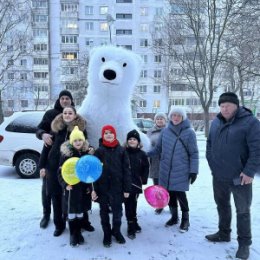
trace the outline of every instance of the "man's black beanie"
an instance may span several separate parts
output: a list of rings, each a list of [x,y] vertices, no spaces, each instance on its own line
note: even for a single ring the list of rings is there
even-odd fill
[[[222,94],[221,94],[218,101],[218,105],[220,106],[222,102],[223,103],[227,102],[235,104],[238,106],[239,106],[239,101],[238,97],[235,93],[231,92],[226,92]]]
[[[67,90],[62,90],[59,95],[59,100],[62,96],[66,96],[70,98],[72,102],[73,100],[73,98],[71,93]]]

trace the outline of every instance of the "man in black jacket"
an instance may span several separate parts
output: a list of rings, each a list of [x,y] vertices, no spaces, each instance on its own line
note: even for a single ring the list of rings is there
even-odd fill
[[[219,98],[220,112],[212,122],[209,135],[207,142],[207,148],[206,155],[213,177],[213,184],[214,198],[217,205],[219,220],[218,229],[217,233],[206,236],[206,239],[212,242],[229,242],[231,238],[231,205],[230,201],[232,193],[235,202],[237,222],[237,238],[239,247],[236,254],[236,258],[243,259],[248,259],[249,255],[249,247],[252,242],[250,215],[250,208],[252,200],[252,184],[255,173],[259,172],[260,166],[260,124],[258,119],[254,117],[251,111],[244,107],[239,107],[239,101],[237,95],[231,92],[225,92]]]
[[[44,141],[44,145],[52,145],[52,137],[50,133],[51,129],[51,124],[53,120],[58,114],[62,113],[64,107],[72,105],[74,106],[72,94],[67,90],[62,90],[59,95],[59,97],[56,101],[53,109],[48,110],[44,115],[40,123],[37,128],[36,134],[37,138]],[[40,222],[40,227],[45,229],[48,225],[50,217],[51,209],[51,197],[48,195],[47,190],[46,181],[46,177],[43,177],[42,190],[42,198],[43,212],[43,216]]]

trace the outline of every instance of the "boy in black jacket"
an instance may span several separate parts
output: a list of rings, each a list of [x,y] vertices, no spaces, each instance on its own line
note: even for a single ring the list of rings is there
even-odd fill
[[[141,232],[141,228],[137,221],[137,201],[140,193],[142,193],[142,185],[147,183],[149,172],[149,162],[145,152],[141,150],[140,135],[136,130],[131,130],[127,135],[126,151],[127,151],[130,161],[131,172],[132,184],[130,195],[129,197],[125,199],[125,212],[128,224],[128,238],[133,239],[136,237],[135,234]]]
[[[123,199],[128,197],[131,189],[131,175],[129,165],[129,159],[124,148],[121,146],[116,138],[116,132],[113,126],[107,125],[102,128],[102,137],[100,140],[100,145],[95,154],[103,164],[102,176],[94,183],[94,189],[92,192],[92,199],[98,201],[100,205],[100,211],[101,223],[104,234],[103,244],[106,248],[111,246],[111,237],[113,235],[118,243],[124,244],[125,240],[120,230],[122,214],[123,209],[122,208]],[[112,219],[112,227],[111,229],[109,214],[109,205],[111,206],[113,218]]]

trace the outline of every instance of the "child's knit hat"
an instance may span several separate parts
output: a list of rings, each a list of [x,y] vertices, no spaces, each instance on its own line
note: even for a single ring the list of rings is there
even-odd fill
[[[78,126],[75,126],[73,130],[70,135],[69,141],[71,145],[72,145],[75,140],[81,140],[85,141],[85,137],[83,132],[79,130]]]
[[[133,138],[137,139],[138,143],[140,143],[140,136],[137,130],[133,129],[135,130],[130,130],[132,131],[128,132],[127,137],[127,141],[131,138]]]
[[[114,139],[116,139],[116,132],[115,128],[111,125],[105,125],[104,127],[103,125],[102,132],[102,139],[106,130],[107,130],[111,131],[114,135]]]

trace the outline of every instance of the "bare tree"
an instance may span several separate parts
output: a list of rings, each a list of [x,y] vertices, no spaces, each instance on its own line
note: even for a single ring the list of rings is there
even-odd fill
[[[170,8],[168,12],[162,17],[160,22],[164,25],[158,30],[154,31],[152,36],[155,43],[157,39],[162,39],[162,45],[158,49],[154,44],[154,49],[156,53],[160,53],[170,61],[172,67],[177,66],[182,69],[182,76],[181,80],[189,86],[189,89],[195,92],[199,99],[204,112],[205,131],[205,135],[208,136],[210,118],[209,111],[213,98],[214,91],[216,91],[217,87],[216,77],[218,76],[220,66],[223,62],[224,57],[229,50],[225,44],[225,40],[228,35],[228,29],[237,14],[238,10],[242,8],[242,1],[238,0],[168,0]]]
[[[25,54],[25,45],[27,41],[28,33],[28,15],[29,1],[25,0],[18,1],[16,0],[0,0],[0,65],[0,123],[3,122],[3,114],[2,99],[3,91],[10,85],[10,81],[16,80],[14,79],[12,74],[8,74],[10,78],[7,77],[7,72],[13,67],[15,62],[20,56]]]

